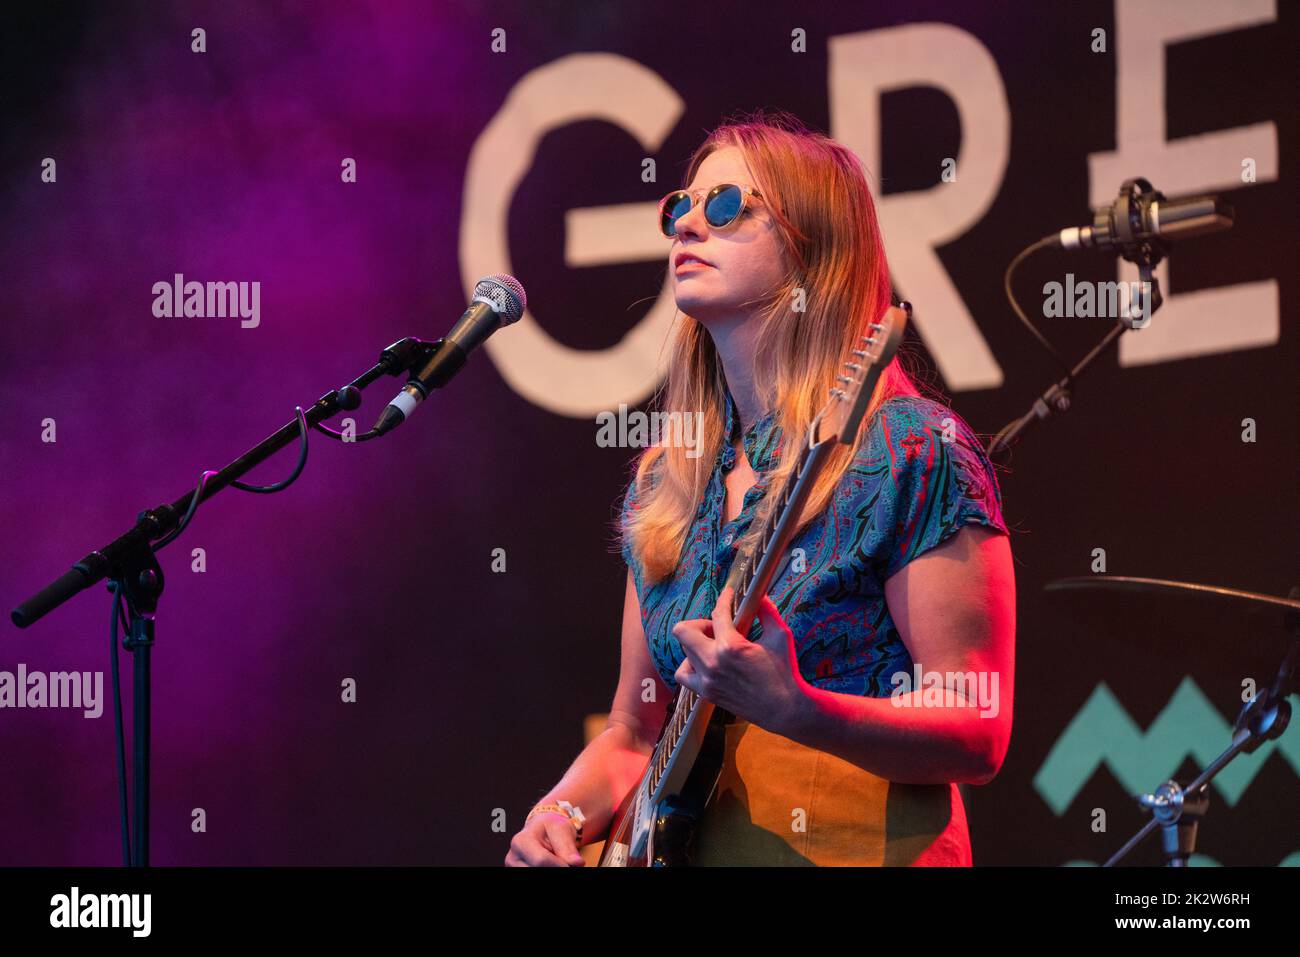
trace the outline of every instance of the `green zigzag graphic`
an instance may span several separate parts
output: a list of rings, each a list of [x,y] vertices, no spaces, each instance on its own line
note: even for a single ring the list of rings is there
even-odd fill
[[[1034,778],[1034,787],[1059,818],[1103,762],[1128,793],[1148,792],[1173,775],[1188,754],[1203,768],[1230,743],[1231,723],[1223,718],[1190,676],[1185,676],[1170,700],[1144,733],[1104,682],[1098,684],[1089,698],[1062,732]],[[1253,754],[1238,755],[1211,783],[1230,807],[1236,804],[1274,749],[1279,748],[1294,770],[1300,773],[1300,734],[1293,732],[1266,743]],[[1293,694],[1290,699],[1293,708],[1300,709],[1300,698]]]

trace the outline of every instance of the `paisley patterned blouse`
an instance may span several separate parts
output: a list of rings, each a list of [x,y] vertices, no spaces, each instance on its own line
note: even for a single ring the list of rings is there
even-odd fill
[[[793,539],[788,560],[768,592],[794,635],[801,674],[811,684],[829,691],[886,698],[892,693],[891,675],[911,671],[914,665],[885,602],[884,582],[908,562],[951,537],[966,523],[979,523],[1006,534],[995,471],[971,430],[951,409],[927,397],[899,396],[882,403],[827,509]],[[767,490],[766,484],[781,455],[781,430],[771,410],[743,435],[743,448],[756,477],[737,518],[724,524],[725,476],[735,465],[739,421],[729,392],[724,406],[730,440],[722,447],[675,574],[648,587],[625,534],[622,553],[632,572],[651,656],[668,689],[677,690],[673,676],[685,655],[670,629],[680,620],[710,617],[742,538]],[[634,479],[622,503],[621,523],[638,506]]]

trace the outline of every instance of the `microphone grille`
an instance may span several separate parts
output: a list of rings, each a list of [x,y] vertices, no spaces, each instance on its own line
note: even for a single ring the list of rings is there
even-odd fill
[[[481,279],[476,285],[474,295],[490,301],[501,318],[501,326],[506,326],[520,319],[526,308],[526,295],[521,283],[513,277],[505,274],[497,274]]]

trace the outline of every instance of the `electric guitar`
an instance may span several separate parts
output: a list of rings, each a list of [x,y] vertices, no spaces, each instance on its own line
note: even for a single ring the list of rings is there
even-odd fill
[[[663,729],[641,779],[621,803],[612,820],[598,866],[687,866],[693,862],[694,838],[700,816],[715,791],[724,762],[726,726],[732,717],[687,689],[680,688],[670,704]],[[837,443],[854,444],[881,372],[895,356],[911,313],[910,304],[890,307],[878,321],[871,324],[831,391],[830,399],[810,424],[808,439],[788,480],[762,518],[762,531],[738,557],[728,576],[734,586],[733,619],[742,635],[748,632],[761,599],[787,560],[787,549],[811,489]]]

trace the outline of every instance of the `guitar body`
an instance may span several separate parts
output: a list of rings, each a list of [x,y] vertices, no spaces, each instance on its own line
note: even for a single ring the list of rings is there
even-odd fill
[[[731,716],[727,712],[708,706],[709,715],[698,715],[702,728],[693,760],[689,760],[689,751],[683,749],[679,756],[679,763],[665,780],[665,797],[656,804],[638,800],[640,788],[632,789],[614,813],[599,866],[650,867],[692,866],[695,862],[695,839],[700,819],[719,782],[726,753],[726,725]],[[669,704],[665,727],[670,726],[679,694]]]
[[[664,727],[641,779],[621,803],[611,823],[599,866],[688,866],[698,861],[697,836],[705,835],[704,849],[726,847],[726,842],[710,838],[727,832],[710,826],[727,820],[718,814],[737,804],[729,799],[718,812],[710,806],[727,771],[734,773],[741,752],[735,748],[734,718],[683,687],[669,704]],[[887,310],[846,362],[828,403],[812,421],[807,442],[787,482],[769,498],[773,507],[763,515],[760,535],[733,564],[728,581],[736,587],[732,618],[743,635],[757,615],[757,604],[788,559],[787,548],[813,485],[836,444],[854,444],[881,371],[897,352],[911,308],[905,303]],[[790,768],[779,760],[762,766],[767,779],[787,778]],[[794,742],[768,734],[787,761],[800,754]],[[805,748],[804,763],[818,772],[822,754]],[[791,805],[786,814],[797,814],[815,796],[810,793],[808,802]],[[747,787],[733,781],[731,795],[747,795]],[[743,753],[756,753],[753,743],[764,740],[760,734]],[[881,779],[864,783],[880,792]]]

